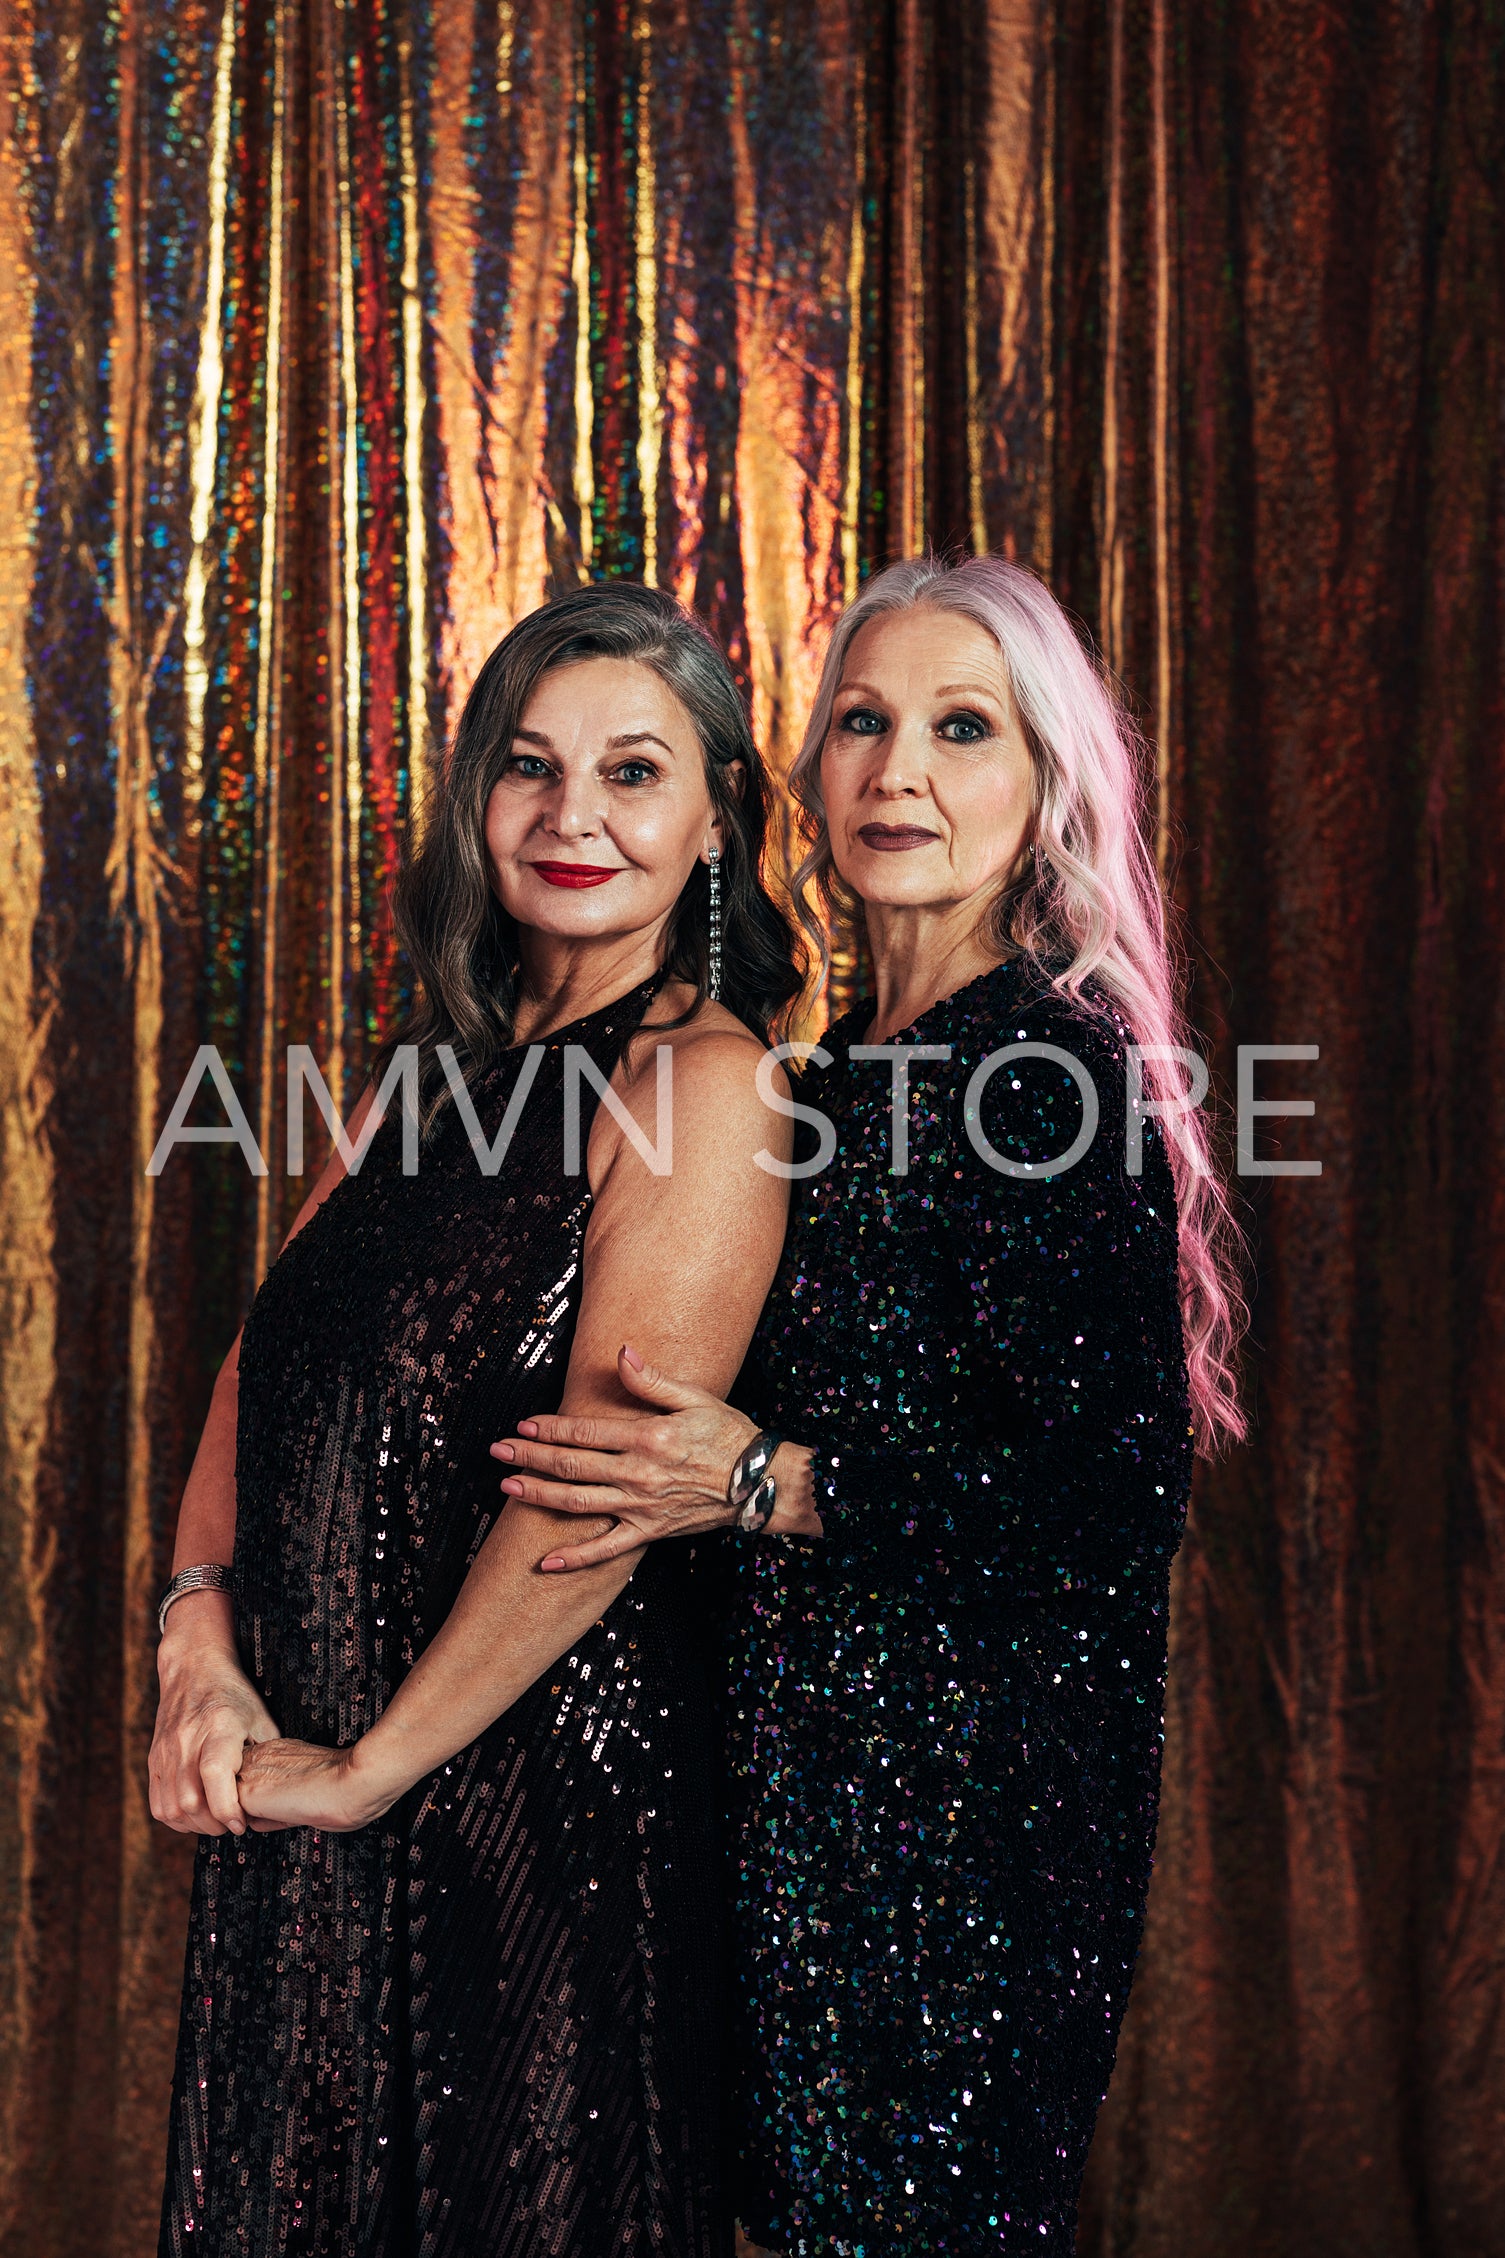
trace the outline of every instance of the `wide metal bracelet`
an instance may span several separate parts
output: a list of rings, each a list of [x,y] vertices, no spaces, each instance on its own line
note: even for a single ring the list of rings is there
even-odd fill
[[[777,1494],[776,1479],[769,1473],[756,1487],[743,1505],[737,1517],[736,1526],[741,1533],[748,1535],[758,1535],[765,1529],[775,1509]]]
[[[784,1439],[769,1429],[758,1433],[744,1449],[735,1464],[728,1486],[728,1502],[735,1507],[743,1507],[760,1485],[776,1452]]]
[[[164,1591],[158,1609],[159,1637],[165,1634],[166,1620],[169,1610],[178,1599],[192,1592],[204,1590],[228,1591],[231,1586],[231,1569],[223,1564],[208,1563],[191,1566],[176,1573]]]

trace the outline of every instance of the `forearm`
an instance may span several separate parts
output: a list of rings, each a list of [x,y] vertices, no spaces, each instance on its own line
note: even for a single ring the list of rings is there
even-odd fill
[[[530,1505],[511,1503],[486,1539],[445,1622],[394,1696],[380,1720],[351,1753],[352,1773],[368,1782],[374,1807],[381,1809],[476,1739],[589,1630],[623,1589],[642,1553],[633,1553],[569,1578],[542,1576],[538,1563],[557,1546],[564,1517]]]
[[[205,1563],[231,1564],[233,1556],[236,1522],[235,1456],[238,1413],[238,1366],[239,1340],[238,1336],[217,1376],[205,1424],[181,1501],[173,1557],[173,1571]]]
[[[239,1660],[231,1595],[223,1590],[190,1591],[171,1605],[158,1648],[159,1703],[149,1767],[151,1806],[154,1816],[178,1831],[241,1834],[246,1826],[236,1789],[245,1747],[276,1737],[277,1726]],[[235,1531],[235,1444],[238,1386],[238,1342],[220,1373],[181,1508],[173,1567],[232,1562]]]
[[[233,1563],[236,1521],[235,1453],[238,1412],[238,1341],[237,1337],[216,1379],[208,1414],[180,1505],[172,1562],[173,1574],[188,1566]],[[159,1675],[163,1683],[193,1655],[235,1655],[232,1602],[228,1593],[206,1591],[185,1594],[170,1608],[158,1656]]]

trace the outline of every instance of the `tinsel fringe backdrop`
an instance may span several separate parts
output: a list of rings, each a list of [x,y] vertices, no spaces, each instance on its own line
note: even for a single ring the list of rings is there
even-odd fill
[[[515,617],[580,575],[641,573],[702,609],[734,655],[770,756],[788,768],[830,618],[874,564],[923,544],[1005,550],[1045,571],[1129,686],[1155,752],[1158,845],[1192,921],[1198,1018],[1229,1086],[1236,1042],[1319,1043],[1320,1063],[1268,1069],[1264,1088],[1318,1099],[1284,1147],[1323,1158],[1322,1178],[1246,1183],[1257,1250],[1253,1445],[1203,1480],[1178,1575],[1165,1818],[1148,1942],[1089,2186],[1083,2247],[1150,2258],[1468,2258],[1505,2249],[1505,1625],[1505,1235],[1501,729],[1502,43],[1499,0],[286,0],[5,0],[0,32],[0,1796],[0,2108],[8,2250],[46,2258],[146,2258],[154,2233],[188,1846],[151,1825],[143,1771],[154,1701],[152,1604],[207,1383],[298,1195],[281,1166],[283,1045],[308,1041],[344,1103],[403,987],[384,902],[398,852],[478,661]],[[144,1164],[199,1043],[220,1046],[272,1168],[254,1180],[233,1150]]]

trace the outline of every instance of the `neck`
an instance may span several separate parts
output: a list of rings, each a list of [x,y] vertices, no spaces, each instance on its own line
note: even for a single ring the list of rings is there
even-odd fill
[[[918,907],[866,904],[867,931],[875,977],[876,1000],[868,1040],[883,1042],[918,1019],[925,1011],[992,967],[999,960],[982,933],[976,900],[940,907]]]
[[[666,920],[647,929],[586,942],[523,928],[519,931],[520,972],[513,1041],[525,1044],[608,1005],[650,979],[659,970]]]

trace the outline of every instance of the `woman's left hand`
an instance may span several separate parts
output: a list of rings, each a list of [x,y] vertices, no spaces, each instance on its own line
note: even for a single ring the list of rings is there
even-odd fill
[[[540,1565],[546,1572],[594,1566],[641,1548],[645,1542],[730,1525],[736,1517],[727,1496],[730,1477],[740,1453],[759,1431],[751,1420],[706,1391],[672,1379],[647,1365],[625,1345],[617,1361],[623,1386],[657,1411],[617,1416],[543,1417],[522,1421],[516,1438],[491,1445],[492,1456],[528,1473],[511,1472],[501,1485],[508,1495],[554,1511],[616,1518],[616,1526],[597,1538],[545,1558]]]
[[[362,1772],[357,1748],[335,1749],[281,1738],[248,1748],[238,1778],[240,1801],[253,1832],[267,1832],[294,1827],[309,1827],[331,1832],[355,1831],[378,1818],[398,1796]]]

